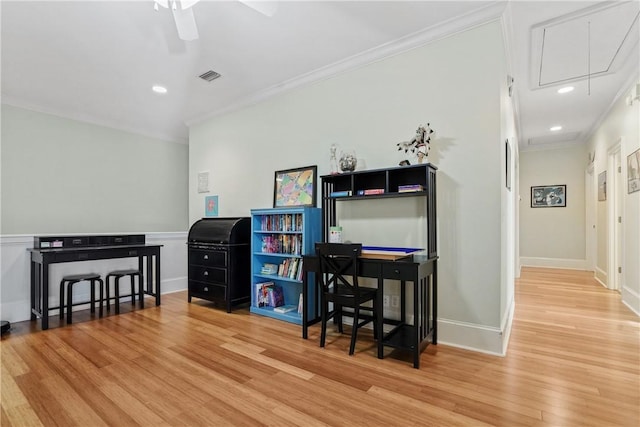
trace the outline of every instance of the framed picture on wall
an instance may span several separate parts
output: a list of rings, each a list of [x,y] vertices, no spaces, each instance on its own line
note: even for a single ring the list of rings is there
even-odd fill
[[[275,172],[274,191],[274,200],[273,207],[307,206],[316,207],[317,169],[317,165],[299,168],[277,171]]]
[[[628,194],[633,193],[640,190],[640,148],[627,157],[627,162],[628,190]]]
[[[598,201],[606,201],[606,171],[604,171],[599,174],[598,175]]]
[[[566,207],[566,185],[552,185],[548,186],[531,186],[531,208],[556,207]]]
[[[511,191],[511,150],[509,140],[507,140],[509,139],[505,140],[505,170],[506,184],[506,188]]]

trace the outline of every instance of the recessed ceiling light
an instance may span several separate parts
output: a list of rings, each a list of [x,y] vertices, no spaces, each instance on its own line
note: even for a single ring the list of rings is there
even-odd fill
[[[566,87],[561,88],[557,91],[559,94],[563,94],[568,93],[574,90],[574,87],[572,86],[568,86]]]
[[[157,93],[162,94],[163,94],[167,93],[167,89],[165,87],[157,85],[156,85],[152,87],[152,90]]]
[[[558,131],[562,129],[562,126],[554,126],[550,128],[550,131]]]

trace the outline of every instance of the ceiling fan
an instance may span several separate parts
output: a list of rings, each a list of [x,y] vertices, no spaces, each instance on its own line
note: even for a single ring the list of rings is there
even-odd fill
[[[198,39],[199,35],[192,7],[201,0],[154,0],[154,8],[157,12],[160,6],[164,8],[171,8],[178,33],[180,39],[187,41]],[[273,1],[249,0],[237,0],[268,17],[274,16],[278,6],[277,2]]]

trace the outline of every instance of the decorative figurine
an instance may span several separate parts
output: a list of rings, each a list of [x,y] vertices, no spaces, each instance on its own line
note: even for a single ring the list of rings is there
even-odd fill
[[[339,172],[336,154],[338,146],[334,144],[332,144],[330,148],[330,174],[338,174]]]
[[[416,131],[416,135],[409,141],[397,143],[398,151],[404,151],[406,153],[410,152],[416,154],[419,163],[423,163],[424,159],[428,156],[428,152],[430,149],[430,144],[431,136],[434,132],[430,127],[429,123],[425,126],[420,125]],[[408,160],[404,160],[399,164],[402,166],[409,164]]]

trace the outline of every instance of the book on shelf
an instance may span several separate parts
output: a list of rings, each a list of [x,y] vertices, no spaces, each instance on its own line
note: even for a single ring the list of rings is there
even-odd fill
[[[285,305],[284,302],[284,293],[282,287],[270,281],[255,284],[256,290],[256,307],[277,307]]]
[[[398,191],[399,193],[410,192],[419,192],[424,191],[424,187],[422,185],[418,184],[413,184],[411,185],[402,185],[398,186]]]
[[[278,266],[277,271],[278,276],[287,278],[293,280],[301,280],[301,275],[302,267],[301,269],[302,259],[300,258],[287,258]]]
[[[291,312],[297,310],[297,307],[294,305],[285,305],[277,307],[274,308],[274,312],[282,313],[286,313]]]
[[[357,191],[357,195],[361,196],[372,195],[383,194],[385,193],[384,189],[377,188],[379,189],[371,189],[359,190]]]
[[[267,288],[269,305],[271,307],[279,307],[285,305],[284,297],[284,293],[282,287],[275,284]]]
[[[268,274],[266,275],[272,274],[276,274],[278,270],[278,266],[276,264],[266,263],[261,267],[261,274]]]
[[[255,284],[256,290],[256,307],[266,307],[269,305],[268,294],[268,288],[276,284],[271,281],[263,282]]]
[[[352,195],[352,191],[350,190],[347,190],[343,191],[333,191],[330,193],[330,197],[347,197]]]
[[[297,307],[298,313],[298,314],[302,314],[303,310],[303,295],[301,292],[299,295],[298,309]]]

